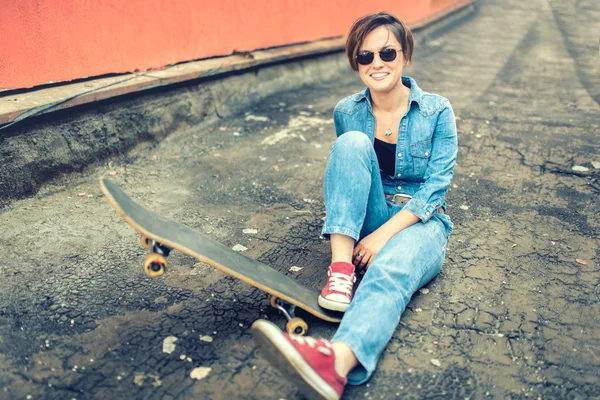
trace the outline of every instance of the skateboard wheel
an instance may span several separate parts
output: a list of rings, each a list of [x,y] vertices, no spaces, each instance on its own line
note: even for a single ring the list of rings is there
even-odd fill
[[[308,328],[307,324],[303,319],[295,317],[297,318],[293,318],[287,322],[286,326],[286,330],[288,334],[303,335],[307,334]]]
[[[143,248],[148,249],[149,249],[150,245],[149,244],[149,240],[145,235],[141,234],[140,237],[140,243]]]
[[[274,308],[279,309],[279,307],[278,302],[279,298],[273,295],[269,295],[268,297],[270,305]]]
[[[154,278],[160,276],[164,274],[167,266],[166,258],[159,254],[153,253],[148,255],[144,261],[144,270],[147,275]]]

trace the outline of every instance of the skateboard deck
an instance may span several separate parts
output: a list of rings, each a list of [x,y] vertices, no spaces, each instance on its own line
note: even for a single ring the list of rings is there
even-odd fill
[[[294,308],[297,307],[325,321],[336,322],[341,320],[341,313],[324,309],[317,302],[319,292],[300,284],[292,278],[269,266],[246,256],[182,224],[166,218],[146,209],[135,202],[114,183],[103,176],[99,181],[100,187],[109,203],[130,226],[141,235],[141,245],[149,249],[150,253],[144,263],[144,269],[149,276],[159,276],[164,273],[167,263],[165,258],[173,248],[178,250],[267,293],[272,306],[279,309],[289,319],[286,328],[289,333],[304,334],[308,327],[302,319],[294,317]]]

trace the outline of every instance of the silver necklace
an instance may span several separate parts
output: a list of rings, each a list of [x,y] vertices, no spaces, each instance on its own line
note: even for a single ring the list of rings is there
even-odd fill
[[[395,120],[399,110],[397,110],[393,117],[391,122],[388,127],[385,131],[385,135],[388,136],[389,136],[393,133],[392,132],[390,129],[393,124]]]

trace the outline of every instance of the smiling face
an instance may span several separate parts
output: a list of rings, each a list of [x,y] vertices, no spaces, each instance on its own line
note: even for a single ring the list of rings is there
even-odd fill
[[[382,94],[386,94],[402,87],[401,80],[403,69],[407,64],[402,52],[402,48],[395,36],[384,24],[376,28],[367,35],[359,49],[359,52],[366,51],[370,51],[375,53],[373,62],[368,65],[362,65],[358,64],[358,72],[361,79],[366,86],[373,92]],[[386,48],[390,48],[398,51],[395,60],[386,62],[381,60],[378,52]]]

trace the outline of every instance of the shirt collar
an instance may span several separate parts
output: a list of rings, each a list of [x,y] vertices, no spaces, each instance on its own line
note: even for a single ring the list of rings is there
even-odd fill
[[[409,104],[409,108],[413,101],[420,107],[423,96],[423,90],[419,88],[416,82],[413,78],[406,76],[401,77],[402,82],[405,86],[410,87]],[[363,100],[368,100],[369,107],[371,104],[371,100],[370,91],[368,88],[361,92],[360,92],[354,97],[354,101],[359,102]]]

